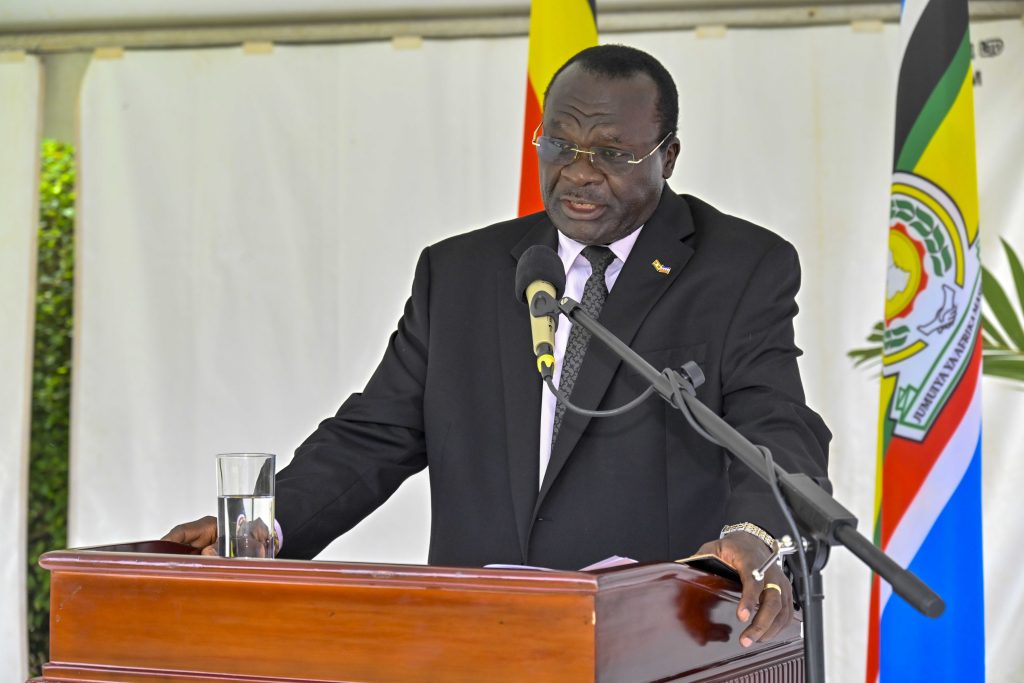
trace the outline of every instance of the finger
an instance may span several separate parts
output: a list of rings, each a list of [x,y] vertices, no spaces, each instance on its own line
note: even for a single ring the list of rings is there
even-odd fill
[[[750,626],[741,633],[740,644],[744,647],[748,647],[754,642],[760,641],[771,627],[782,609],[782,596],[780,592],[773,589],[768,589],[761,592],[759,608]]]
[[[184,543],[184,532],[183,525],[177,525],[168,532],[168,533],[161,537],[160,541],[168,541],[178,543]]]
[[[210,515],[194,521],[177,525],[161,539],[184,544],[199,548],[209,545],[217,540],[217,524],[216,519]]]
[[[781,599],[780,610],[772,625],[765,633],[762,637],[761,641],[768,641],[773,639],[785,628],[791,623],[794,613],[792,590],[787,581],[779,584],[783,590]]]
[[[195,533],[187,528],[183,525],[178,525],[171,530],[159,540],[172,542],[187,545],[193,545],[193,541],[196,537]]]
[[[201,554],[209,556],[218,556],[217,548],[213,545],[209,545],[201,549]]]
[[[771,641],[777,637],[781,631],[789,625],[792,619],[792,609],[788,612],[783,608],[777,616],[772,624],[766,632],[761,636],[760,641],[765,642]]]
[[[737,618],[742,622],[746,623],[758,609],[761,594],[763,589],[762,582],[755,580],[750,572],[742,572],[741,577],[742,590],[737,609]]]

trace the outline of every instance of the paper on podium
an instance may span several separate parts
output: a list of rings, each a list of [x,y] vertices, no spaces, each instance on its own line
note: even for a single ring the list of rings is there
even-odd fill
[[[700,554],[677,560],[675,563],[689,566],[707,573],[714,574],[738,582],[740,581],[739,574],[730,566],[713,554]],[[614,555],[582,568],[577,571],[596,571],[638,563],[638,561],[627,557]],[[551,568],[527,565],[505,564],[488,564],[483,568],[492,569],[511,569],[533,571],[558,571]]]
[[[637,561],[630,558],[615,555],[585,567],[577,571],[591,571],[632,564],[636,564]],[[514,569],[519,570],[552,571],[559,571],[554,569],[543,567],[526,565],[506,564],[488,564],[483,567],[487,569]]]

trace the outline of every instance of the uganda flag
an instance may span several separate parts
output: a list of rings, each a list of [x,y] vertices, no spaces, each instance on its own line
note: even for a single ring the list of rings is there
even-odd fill
[[[875,575],[871,592],[867,683],[903,681],[984,681],[985,675],[983,565],[981,509],[981,271],[974,132],[973,75],[966,0],[904,0],[900,24],[902,56],[897,95],[894,167],[891,193],[875,511],[875,542],[899,563],[921,578],[945,600],[946,612],[936,620],[921,616]]]
[[[528,71],[523,137],[521,175],[519,202],[519,216],[544,210],[539,187],[537,154],[532,144],[533,133],[541,123],[544,93],[552,77],[559,68],[580,50],[597,45],[596,12],[594,0],[532,0],[530,17]]]

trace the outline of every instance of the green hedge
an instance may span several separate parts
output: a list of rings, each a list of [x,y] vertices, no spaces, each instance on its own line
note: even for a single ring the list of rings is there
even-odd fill
[[[49,574],[38,566],[39,555],[51,549],[65,547],[67,540],[67,519],[69,412],[73,297],[75,171],[73,146],[46,139],[42,145],[40,188],[40,213],[31,419],[28,518],[28,572],[27,576],[29,664],[32,675],[38,675],[40,665],[49,658]]]

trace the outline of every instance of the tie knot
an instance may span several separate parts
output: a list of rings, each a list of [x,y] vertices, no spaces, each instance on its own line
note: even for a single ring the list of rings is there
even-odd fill
[[[592,266],[592,275],[595,274],[603,275],[606,269],[615,258],[615,254],[607,247],[603,246],[592,245],[584,248],[582,254]]]

